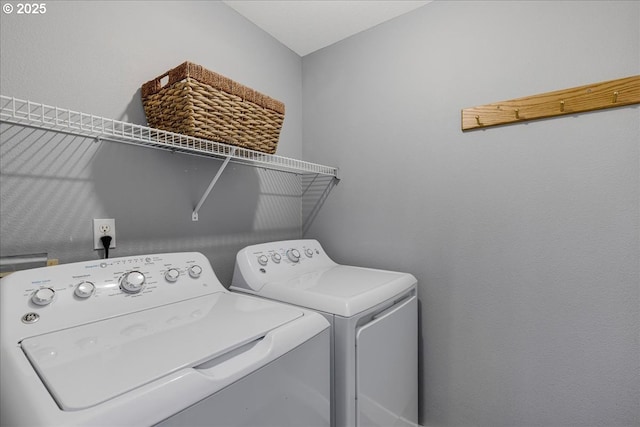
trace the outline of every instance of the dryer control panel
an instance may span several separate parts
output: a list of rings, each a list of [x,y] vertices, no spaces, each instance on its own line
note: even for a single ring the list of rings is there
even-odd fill
[[[327,255],[318,241],[314,239],[303,239],[265,243],[246,247],[237,254],[236,263],[232,284],[232,288],[250,291],[259,291],[265,283],[273,281],[285,281],[299,276],[306,273],[316,272],[325,268],[330,268],[337,265]]]
[[[124,257],[64,264],[15,272],[2,279],[0,286],[0,324],[21,323],[25,328],[29,328],[29,335],[46,332],[161,306],[175,302],[226,290],[218,280],[207,258],[201,253],[185,252]]]

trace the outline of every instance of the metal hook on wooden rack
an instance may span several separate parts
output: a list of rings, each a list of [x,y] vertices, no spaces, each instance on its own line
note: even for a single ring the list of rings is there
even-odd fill
[[[520,118],[519,113],[519,109],[515,109],[515,118],[518,119]]]
[[[560,111],[563,112],[564,112],[565,106],[565,102],[566,101],[562,100],[560,102]]]
[[[478,125],[481,125],[480,119],[479,115],[476,115],[475,118]]]
[[[616,103],[617,101],[618,96],[619,92],[618,91],[614,91],[613,94],[613,98],[612,103]]]

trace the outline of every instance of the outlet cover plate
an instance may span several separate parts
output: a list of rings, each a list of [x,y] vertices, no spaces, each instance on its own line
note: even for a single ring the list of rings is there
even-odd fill
[[[111,249],[116,247],[116,240],[115,219],[93,219],[94,250],[104,249],[102,243],[100,239],[103,235],[110,235],[112,238],[109,248]]]

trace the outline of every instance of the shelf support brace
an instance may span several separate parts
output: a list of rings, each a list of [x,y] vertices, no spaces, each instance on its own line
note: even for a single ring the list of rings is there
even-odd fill
[[[198,213],[203,204],[207,198],[220,177],[227,166],[229,162],[234,155],[237,147],[233,147],[230,152],[228,156],[226,156],[223,163],[220,167],[216,174],[213,178],[205,192],[196,206],[192,214],[192,221],[198,221]]]

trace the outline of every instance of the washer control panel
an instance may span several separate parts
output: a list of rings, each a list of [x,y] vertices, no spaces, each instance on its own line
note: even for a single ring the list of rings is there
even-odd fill
[[[186,252],[115,258],[66,264],[15,272],[2,279],[0,286],[0,322],[20,322],[33,328],[37,324],[45,324],[57,327],[72,326],[132,312],[161,306],[183,300],[226,290],[216,277],[208,260],[202,253]]]
[[[318,241],[313,239],[303,239],[265,243],[246,247],[239,252],[236,258],[236,264],[231,289],[259,290],[263,284],[272,281],[287,280],[297,277],[306,272],[315,271],[336,265],[327,255]]]

